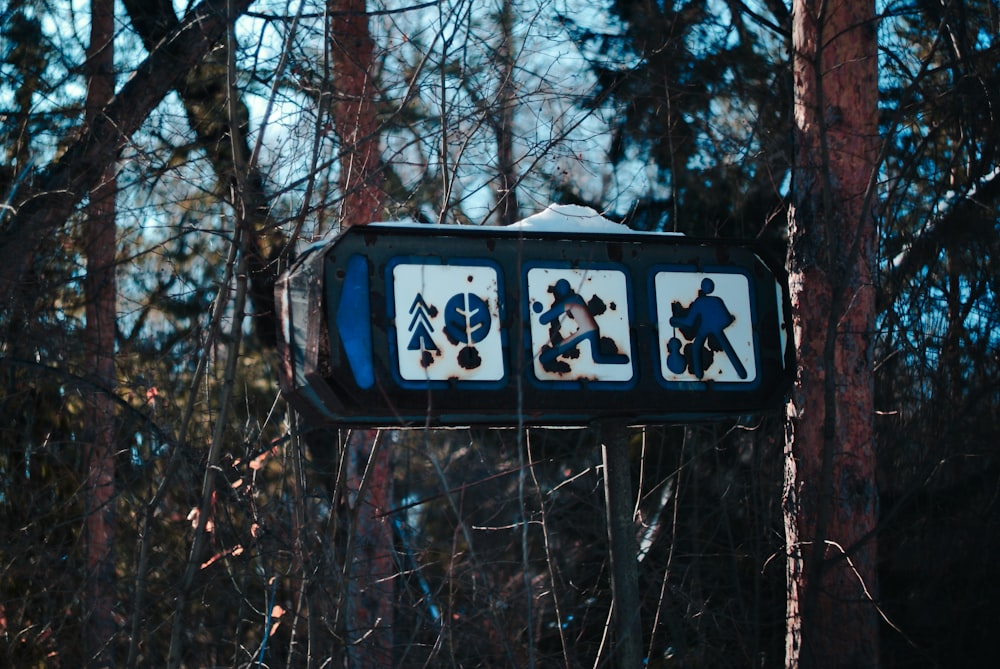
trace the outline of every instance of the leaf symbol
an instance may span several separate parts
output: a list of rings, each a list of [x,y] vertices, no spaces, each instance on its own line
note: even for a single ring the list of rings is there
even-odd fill
[[[451,343],[456,345],[461,344],[471,345],[483,341],[489,333],[491,326],[491,316],[487,303],[477,295],[470,293],[460,293],[453,296],[445,306],[445,321],[444,332]]]

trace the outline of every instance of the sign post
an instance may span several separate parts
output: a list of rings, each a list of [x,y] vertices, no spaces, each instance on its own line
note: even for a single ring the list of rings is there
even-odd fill
[[[611,577],[616,640],[614,647],[615,665],[622,668],[642,666],[642,635],[638,581],[637,549],[635,535],[634,512],[626,427],[624,423],[607,420],[597,424],[597,437],[602,449],[606,504],[607,523],[611,561]]]
[[[283,328],[279,340],[282,391],[289,403],[311,420],[330,424],[371,427],[490,426],[596,426],[603,454],[616,629],[616,666],[641,667],[642,645],[632,497],[626,434],[626,426],[695,420],[781,409],[791,383],[793,364],[786,281],[778,263],[768,262],[754,245],[603,228],[586,230],[376,224],[348,229],[328,243],[311,246],[280,281],[275,291]]]

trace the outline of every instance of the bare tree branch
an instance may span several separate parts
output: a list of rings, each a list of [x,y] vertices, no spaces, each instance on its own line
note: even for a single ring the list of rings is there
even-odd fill
[[[79,138],[57,159],[33,179],[33,183],[14,204],[15,212],[3,229],[0,244],[0,297],[9,308],[14,289],[28,267],[40,240],[65,221],[84,197],[96,184],[126,142],[167,94],[222,36],[226,27],[251,5],[254,0],[205,0],[184,18],[180,29],[158,45],[139,67],[120,92],[90,124],[83,128]]]

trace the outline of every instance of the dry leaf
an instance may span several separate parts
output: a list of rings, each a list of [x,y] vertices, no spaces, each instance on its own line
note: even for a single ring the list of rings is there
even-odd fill
[[[279,447],[276,446],[263,452],[253,459],[249,464],[250,469],[255,470],[261,469],[264,465],[265,460],[272,455],[276,455]]]

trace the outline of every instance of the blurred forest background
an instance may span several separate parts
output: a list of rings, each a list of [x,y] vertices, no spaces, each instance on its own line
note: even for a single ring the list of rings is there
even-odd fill
[[[294,667],[352,666],[589,667],[608,665],[609,568],[600,449],[587,430],[484,430],[340,432],[303,424],[278,395],[273,282],[301,248],[347,224],[399,219],[463,225],[501,225],[537,212],[550,203],[585,204],[635,229],[760,239],[783,258],[792,167],[791,13],[782,0],[600,0],[326,0],[203,0],[8,0],[0,9],[0,637],[0,665],[11,667],[151,666]],[[981,667],[994,662],[1000,591],[994,564],[1000,545],[1000,10],[997,0],[884,0],[877,5],[881,143],[877,203],[876,427],[879,495],[879,596],[884,667]],[[645,651],[649,667],[780,667],[784,655],[783,419],[779,415],[647,428],[630,432]],[[358,498],[370,481],[349,475],[352,438],[377,443],[393,482],[375,520],[392,550],[363,562],[374,536]],[[354,607],[382,611],[365,629]]]

